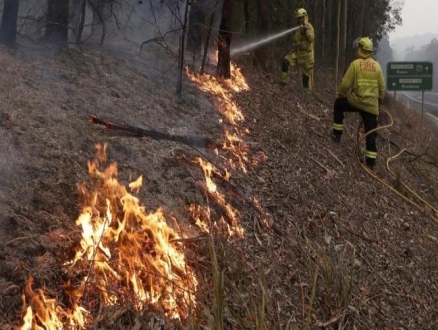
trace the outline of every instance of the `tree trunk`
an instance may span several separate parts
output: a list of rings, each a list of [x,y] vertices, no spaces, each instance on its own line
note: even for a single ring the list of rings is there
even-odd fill
[[[92,0],[88,0],[88,3],[91,8],[93,12],[92,34],[94,34],[94,27],[96,24],[99,25],[99,23],[102,27],[102,32],[100,42],[101,45],[103,45],[106,34],[106,25],[103,14],[104,7],[101,3],[94,4]],[[96,22],[96,16],[97,17],[97,24]]]
[[[16,39],[17,24],[17,20],[19,5],[19,0],[5,0],[4,4],[4,8],[0,30],[0,43],[7,45],[7,46],[11,46],[15,45]]]
[[[356,17],[355,18],[353,25],[353,33],[352,40],[355,40],[356,38],[365,36],[365,26],[366,4],[367,0],[364,0],[360,1],[355,1],[354,12],[352,16],[352,17]],[[356,56],[356,51],[358,51],[351,48],[350,49],[349,53],[348,51],[349,57],[349,62],[351,62]]]
[[[344,7],[343,8],[343,19],[341,31],[341,41],[340,62],[340,68],[342,73],[344,73],[346,69],[347,57],[347,37],[348,31],[347,26],[348,18],[347,13],[348,15],[348,0],[343,0]]]
[[[341,8],[341,4],[342,0],[337,0],[337,24],[336,43],[336,54],[335,73],[335,91],[336,93],[338,83],[339,71],[339,64],[340,44],[340,31],[341,27],[340,26]]]
[[[71,32],[71,40],[76,43],[80,42],[83,30],[85,20],[86,0],[71,0],[71,23],[72,27]]]
[[[201,54],[202,43],[206,30],[206,15],[205,0],[198,0],[193,2],[191,6],[188,21],[188,29],[187,46],[187,50],[193,53],[194,58],[199,58]]]
[[[336,10],[337,6],[335,6],[334,2],[338,0],[328,0],[329,4],[328,5],[328,9],[326,17],[328,18],[327,25],[326,24],[327,29],[324,32],[326,36],[328,41],[327,45],[327,49],[325,50],[325,54],[332,54],[336,51],[335,44],[333,41],[333,37],[336,33],[336,24],[335,26],[334,22],[336,19]],[[332,60],[332,58],[329,59]]]
[[[59,44],[66,47],[68,46],[68,32],[69,0],[48,0],[47,22],[45,36],[46,40],[52,43]]]
[[[250,27],[249,25],[250,19],[249,4],[249,0],[244,0],[243,2],[244,20],[245,18],[244,24],[245,30],[245,34],[247,34],[248,35],[250,31]]]
[[[268,0],[258,0],[258,29],[257,29],[259,37],[263,37],[267,35],[269,26],[269,11]],[[268,53],[267,55],[268,47],[266,46],[262,46],[255,50],[255,60],[257,65],[262,69],[266,69],[268,60]]]
[[[367,18],[368,16],[368,0],[363,0],[364,4],[364,9],[362,14],[363,16],[363,23],[362,34],[363,36],[367,36],[368,34],[367,28],[368,24]]]
[[[176,92],[178,96],[181,96],[182,92],[182,84],[184,65],[184,60],[185,42],[185,38],[187,26],[188,14],[189,7],[191,3],[189,0],[186,4],[183,21],[182,32],[180,43],[179,54],[178,75]]]
[[[218,54],[217,75],[226,79],[231,78],[230,57],[230,48],[232,36],[231,28],[232,20],[233,4],[234,0],[224,0],[222,12],[222,15],[219,32],[218,49]]]
[[[216,0],[215,2],[215,6],[214,7],[210,13],[209,22],[206,39],[204,45],[204,52],[201,66],[200,73],[201,75],[204,74],[204,70],[207,58],[209,45],[210,44],[210,40],[212,36],[216,14],[216,12],[218,9],[219,4],[220,0]]]
[[[326,0],[322,0],[322,22],[321,24],[322,28],[320,31],[321,36],[322,40],[321,44],[322,54],[322,58],[325,58],[325,48],[326,24],[326,4]]]

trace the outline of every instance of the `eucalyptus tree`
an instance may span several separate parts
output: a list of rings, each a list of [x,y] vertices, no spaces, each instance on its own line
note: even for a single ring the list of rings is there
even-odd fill
[[[232,0],[224,0],[223,4],[221,21],[219,29],[218,52],[217,75],[227,79],[231,77],[230,49],[232,37],[233,4],[235,2]]]

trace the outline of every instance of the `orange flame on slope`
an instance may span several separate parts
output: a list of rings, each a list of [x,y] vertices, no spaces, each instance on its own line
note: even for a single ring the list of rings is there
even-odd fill
[[[233,94],[249,90],[249,87],[239,68],[231,63],[231,79],[222,80],[210,75],[206,74],[200,76],[187,72],[188,77],[199,86],[199,88],[213,95],[217,101],[216,105],[219,112],[233,128],[234,133],[225,128],[225,141],[220,149],[232,157],[227,158],[227,164],[230,168],[242,170],[243,172],[247,172],[248,156],[248,146],[241,140],[238,128],[239,124],[243,122],[245,118],[238,105],[233,100]],[[216,185],[211,178],[212,172],[220,176],[219,172],[209,163],[198,158],[194,161],[199,164],[203,170],[205,175],[206,185],[208,193],[222,209],[226,215],[227,221],[222,217],[214,223],[214,226],[219,226],[225,231],[227,235],[241,237],[244,235],[244,229],[240,226],[239,214],[226,200],[225,196],[218,191]],[[209,208],[198,205],[191,205],[189,211],[197,226],[207,233],[211,232],[212,226],[210,217],[211,213]],[[224,179],[228,181],[230,177],[230,173],[225,170],[226,174]]]
[[[239,68],[238,68],[231,62],[231,79],[222,80],[207,74],[197,76],[187,71],[188,77],[199,86],[199,88],[215,96],[219,113],[225,118],[228,123],[232,125],[236,132],[232,133],[227,130],[225,132],[225,141],[222,147],[223,150],[229,153],[235,158],[237,158],[237,162],[230,157],[229,164],[232,168],[239,168],[246,172],[246,163],[248,162],[247,153],[247,149],[243,146],[243,142],[237,133],[238,125],[243,122],[245,118],[238,105],[233,100],[232,95],[237,92],[248,91],[249,87]]]
[[[23,319],[24,323],[21,328],[22,330],[45,329],[63,329],[64,325],[82,328],[86,322],[84,316],[87,312],[84,308],[74,305],[71,313],[65,312],[58,303],[56,299],[51,298],[47,298],[42,289],[38,289],[36,293],[32,288],[33,280],[32,276],[30,276],[26,284],[23,296],[22,297],[24,305],[26,304],[26,297],[30,298],[29,305],[26,309],[26,312]]]
[[[225,195],[219,192],[216,185],[212,179],[212,172],[221,177],[219,172],[211,163],[203,161],[201,158],[197,157],[194,161],[200,165],[203,170],[205,175],[207,192],[216,202],[222,209],[228,220],[227,222],[222,216],[214,225],[219,226],[226,232],[228,236],[235,237],[244,237],[244,230],[240,225],[239,212],[233,208],[231,204],[227,202]],[[208,233],[209,231],[208,227],[205,223],[210,221],[210,213],[209,209],[203,210],[201,206],[191,205],[190,210],[193,219],[195,219],[195,223],[204,231]],[[225,179],[227,180],[228,176],[227,172]]]
[[[161,209],[148,214],[137,198],[131,194],[117,181],[117,166],[113,163],[101,172],[99,168],[100,162],[106,159],[106,145],[97,147],[98,156],[96,160],[88,163],[90,182],[89,189],[84,183],[79,186],[81,195],[84,202],[83,211],[75,223],[82,228],[82,238],[74,259],[67,264],[67,274],[76,279],[77,284],[73,285],[69,282],[65,286],[69,291],[65,293],[74,304],[71,310],[63,310],[55,299],[47,299],[41,289],[36,294],[31,288],[33,280],[29,279],[23,299],[26,312],[22,329],[57,329],[63,329],[64,319],[70,320],[70,325],[81,329],[85,322],[86,309],[78,304],[88,307],[89,313],[97,312],[96,305],[102,308],[114,305],[129,305],[140,311],[146,307],[157,308],[171,318],[184,319],[188,317],[190,308],[196,305],[193,294],[197,286],[197,280],[191,268],[187,265],[179,243],[173,243],[178,236],[174,230],[167,226],[165,218]],[[129,186],[133,189],[138,189],[141,182],[140,178]],[[31,304],[26,307],[26,296]],[[88,301],[91,296],[95,301]]]
[[[213,76],[206,74],[197,76],[187,71],[188,76],[193,82],[197,83],[201,90],[203,90],[216,96],[219,101],[219,111],[227,120],[231,124],[235,126],[244,120],[244,116],[237,105],[232,99],[232,93],[225,87],[227,86],[235,92],[245,91],[249,90],[249,88],[244,77],[241,73],[239,69],[232,64],[232,77],[228,80],[220,80]],[[225,82],[225,86],[220,82]]]

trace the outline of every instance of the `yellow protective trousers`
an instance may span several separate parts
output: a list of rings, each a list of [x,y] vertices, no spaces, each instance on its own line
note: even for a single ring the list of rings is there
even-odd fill
[[[299,65],[298,66],[302,75],[302,80],[303,88],[308,89],[306,90],[313,91],[313,69],[314,65],[313,62],[303,62],[300,57],[295,51],[285,57],[283,60],[282,67],[281,82],[284,84],[288,84],[290,79],[289,74],[289,68]]]

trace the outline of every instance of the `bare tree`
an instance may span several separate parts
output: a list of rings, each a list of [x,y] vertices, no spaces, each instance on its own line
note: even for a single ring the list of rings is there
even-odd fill
[[[206,11],[205,4],[206,0],[196,0],[191,6],[189,16],[188,26],[187,49],[193,53],[195,58],[199,58],[201,54],[201,50],[203,35],[205,34],[206,18]]]
[[[184,65],[184,59],[185,41],[185,37],[187,24],[188,14],[188,10],[191,2],[187,1],[185,9],[184,16],[182,32],[180,44],[179,62],[178,69],[178,76],[176,93],[180,96],[182,92],[182,84]]]
[[[230,48],[232,36],[231,27],[232,22],[233,6],[234,0],[224,0],[222,11],[222,15],[219,32],[218,48],[218,52],[217,75],[227,79],[231,78],[230,52]]]
[[[342,24],[341,29],[340,34],[341,32],[341,36],[340,61],[339,65],[342,73],[342,75],[345,71],[347,67],[347,58],[346,54],[347,50],[347,46],[348,24],[348,0],[343,0],[343,5]]]
[[[86,7],[86,0],[71,0],[71,15],[72,35],[72,39],[73,39],[75,43],[79,43],[81,40],[83,30],[85,21]]]
[[[8,46],[12,46],[16,44],[17,21],[18,12],[19,6],[19,0],[5,0],[3,13],[1,25],[0,30],[0,43],[4,44]]]
[[[249,24],[250,18],[249,1],[250,0],[243,0],[243,4],[244,20],[245,33],[248,34],[249,34],[250,30],[250,26]]]
[[[363,0],[361,1],[357,1],[354,3],[355,7],[353,8],[354,14],[355,19],[353,23],[353,40],[359,37],[365,36],[365,23],[367,12],[367,0]],[[351,48],[350,49],[348,61],[349,62],[351,62],[356,56],[355,52],[356,51]]]
[[[68,46],[68,30],[69,8],[69,0],[48,0],[47,22],[45,34],[45,39],[50,42],[64,46]]]
[[[263,37],[268,33],[269,23],[269,9],[268,0],[258,0],[258,34]],[[266,70],[268,59],[267,50],[268,50],[267,46],[263,47],[260,47],[254,52],[257,65],[262,68]]]
[[[215,0],[215,4],[208,16],[209,16],[209,21],[207,29],[207,33],[204,45],[204,52],[200,71],[201,76],[204,72],[204,70],[208,53],[209,46],[210,42],[210,40],[212,37],[213,31],[213,27],[216,15],[216,11],[218,11],[220,0]]]

